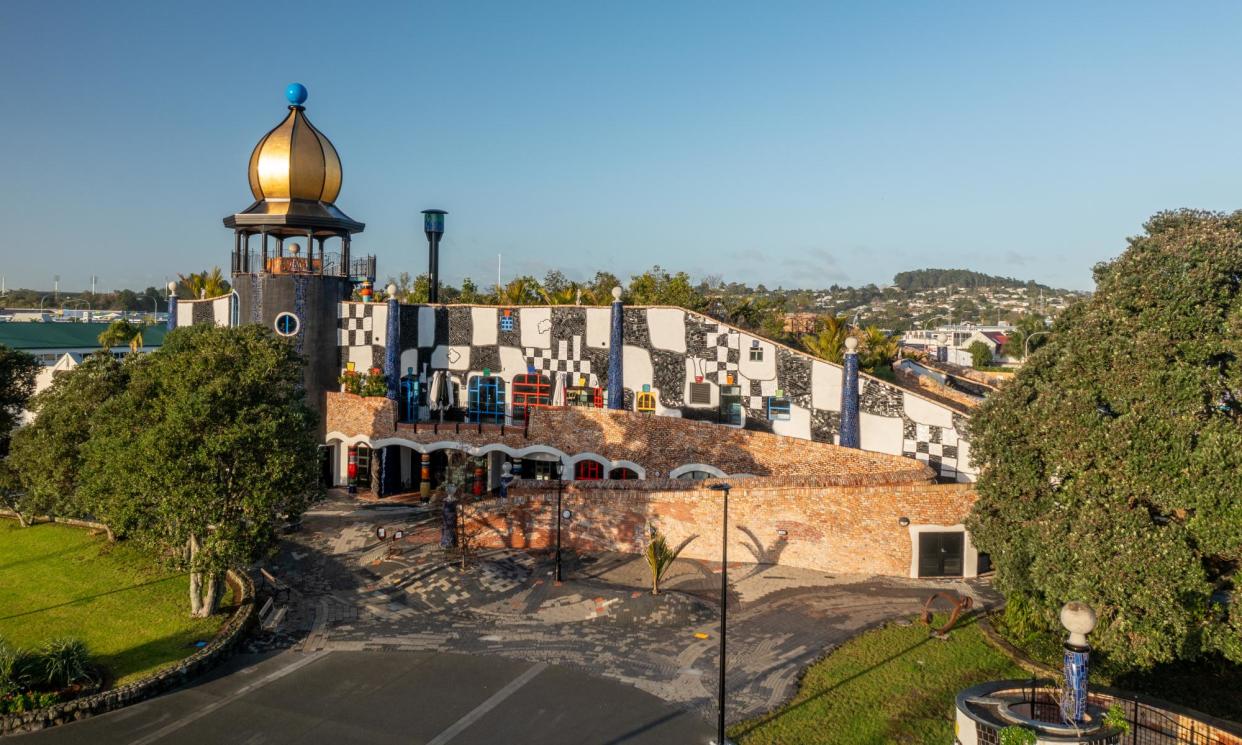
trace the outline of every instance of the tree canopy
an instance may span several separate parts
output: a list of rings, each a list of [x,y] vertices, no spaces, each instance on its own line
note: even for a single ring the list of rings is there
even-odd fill
[[[1116,665],[1139,669],[1214,653],[1242,662],[1242,598],[1233,586],[1242,557],[1242,371],[1242,214],[1177,211],[1156,214],[1117,260],[1096,267],[1097,293],[1063,313],[1013,381],[985,401],[971,420],[971,452],[980,472],[977,503],[968,522],[976,544],[994,558],[998,585],[1008,596],[1018,595],[1050,630],[1055,628],[1055,610],[1070,599],[1091,603],[1101,618],[1092,642]]]
[[[170,331],[160,350],[126,363],[130,379],[122,391],[100,405],[83,452],[81,495],[116,530],[153,545],[160,555],[191,572],[191,609],[196,616],[213,613],[222,592],[222,574],[227,568],[257,561],[274,543],[282,523],[301,513],[318,489],[316,419],[305,402],[301,386],[303,362],[292,346],[258,325],[229,328],[201,325]]]
[[[9,434],[17,424],[24,409],[35,388],[35,379],[39,369],[39,364],[33,356],[23,351],[0,345],[0,455],[7,446]]]

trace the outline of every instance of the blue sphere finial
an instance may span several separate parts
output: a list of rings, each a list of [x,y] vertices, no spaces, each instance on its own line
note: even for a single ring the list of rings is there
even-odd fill
[[[306,87],[299,83],[292,83],[287,86],[285,93],[286,97],[290,104],[300,106],[308,99],[308,92]]]

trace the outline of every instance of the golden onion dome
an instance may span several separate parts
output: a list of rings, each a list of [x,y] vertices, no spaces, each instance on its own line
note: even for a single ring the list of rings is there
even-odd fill
[[[306,99],[306,90],[302,85],[292,84],[286,92],[290,104],[288,116],[260,140],[253,150],[249,164],[249,184],[257,201],[297,199],[332,203],[339,194],[342,180],[342,168],[337,152],[330,140],[312,125],[306,116],[302,104]]]

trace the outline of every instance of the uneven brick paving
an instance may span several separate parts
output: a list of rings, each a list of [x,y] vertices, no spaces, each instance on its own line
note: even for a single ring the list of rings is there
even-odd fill
[[[678,561],[663,585],[668,591],[652,597],[641,558],[617,554],[569,558],[563,585],[551,581],[551,557],[509,550],[475,552],[463,571],[456,554],[447,554],[438,547],[439,526],[424,509],[365,506],[338,498],[307,513],[302,532],[292,536],[266,568],[292,588],[281,600],[287,611],[277,629],[259,632],[249,643],[253,651],[290,647],[307,651],[419,650],[494,655],[567,666],[618,680],[710,717],[714,711],[717,668],[719,566],[706,562]],[[837,576],[775,565],[731,564],[728,664],[729,719],[740,719],[775,708],[794,694],[799,671],[850,636],[886,620],[916,613],[931,592],[948,589],[988,602],[987,588],[977,583]],[[376,526],[407,529],[409,536],[399,544],[381,544],[375,537]]]

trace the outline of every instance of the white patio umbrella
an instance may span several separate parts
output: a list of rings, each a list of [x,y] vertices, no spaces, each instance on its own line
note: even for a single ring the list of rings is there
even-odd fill
[[[441,396],[444,383],[442,370],[433,372],[431,381],[429,387],[427,400],[430,411],[438,411],[441,407]]]
[[[564,406],[566,403],[565,399],[566,389],[566,374],[563,372],[558,372],[552,395],[551,402],[551,406]]]

